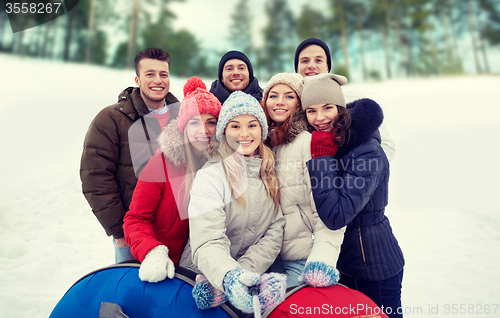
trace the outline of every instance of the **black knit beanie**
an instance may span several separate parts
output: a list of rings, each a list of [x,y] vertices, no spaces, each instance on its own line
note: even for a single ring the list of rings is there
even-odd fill
[[[242,61],[247,65],[249,73],[249,78],[250,82],[252,81],[254,77],[253,73],[253,69],[250,61],[247,56],[243,53],[238,51],[230,51],[223,55],[223,56],[220,61],[218,69],[218,77],[220,82],[222,83],[222,75],[224,66],[227,61],[233,59],[237,59]]]
[[[321,47],[325,52],[327,59],[328,71],[332,71],[331,64],[331,57],[329,47],[322,41],[316,38],[309,38],[300,43],[297,48],[295,54],[295,58],[294,62],[295,66],[295,72],[297,72],[298,68],[298,61],[300,53],[307,47],[311,45],[317,45]]]

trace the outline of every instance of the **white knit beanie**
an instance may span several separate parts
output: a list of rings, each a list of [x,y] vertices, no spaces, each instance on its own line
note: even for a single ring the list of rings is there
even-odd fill
[[[343,76],[335,74],[324,73],[313,76],[305,77],[303,80],[304,87],[303,88],[301,100],[303,110],[312,105],[321,104],[331,104],[346,107],[346,104],[343,92],[340,86],[347,83],[347,78]]]
[[[271,78],[267,84],[264,90],[263,95],[263,100],[266,98],[271,88],[279,84],[284,84],[288,86],[293,89],[299,98],[301,98],[303,87],[303,78],[300,74],[296,73],[278,73]]]
[[[263,140],[267,139],[268,129],[267,119],[263,109],[258,101],[252,96],[241,91],[234,91],[223,104],[219,114],[216,131],[216,138],[219,142],[230,120],[240,115],[253,115],[259,122],[261,127],[262,139]]]

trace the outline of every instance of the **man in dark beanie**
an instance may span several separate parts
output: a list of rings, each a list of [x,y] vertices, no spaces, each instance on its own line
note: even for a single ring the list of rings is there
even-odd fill
[[[331,55],[328,45],[323,41],[316,38],[310,38],[301,42],[296,49],[294,63],[296,73],[298,73],[304,77],[313,76],[324,73],[328,73],[332,70],[331,63]],[[379,128],[382,140],[382,147],[388,159],[391,161],[395,154],[395,142],[390,135],[384,123]],[[358,92],[350,92],[344,88],[344,93],[345,97],[348,102],[363,98]]]
[[[262,99],[262,88],[259,86],[257,78],[254,77],[251,63],[247,56],[243,53],[238,51],[229,51],[221,58],[218,69],[218,79],[213,82],[209,91],[216,96],[222,104],[229,96],[233,92],[239,90],[251,95],[259,101]]]
[[[294,62],[295,68],[295,72],[301,74],[303,77],[308,76],[313,76],[322,73],[329,73],[331,69],[331,57],[329,47],[322,41],[316,38],[309,38],[300,43],[296,50]]]

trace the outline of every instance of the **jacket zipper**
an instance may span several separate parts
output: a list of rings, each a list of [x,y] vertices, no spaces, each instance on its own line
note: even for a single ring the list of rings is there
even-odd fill
[[[366,260],[364,251],[362,239],[360,226],[358,226],[358,235],[360,243],[362,255],[364,265],[366,266],[367,264],[366,265]]]
[[[314,230],[311,223],[309,219],[302,209],[298,203],[297,206],[299,208],[301,215],[301,217],[304,223],[311,233],[311,236],[314,242],[315,237],[314,232]],[[306,222],[307,220],[307,224]]]

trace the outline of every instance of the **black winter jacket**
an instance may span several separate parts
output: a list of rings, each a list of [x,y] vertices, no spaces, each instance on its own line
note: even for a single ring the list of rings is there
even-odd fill
[[[216,79],[211,85],[210,92],[215,95],[222,105],[231,94],[225,87],[223,83]],[[254,77],[250,82],[246,89],[242,91],[256,98],[260,102],[262,98],[263,89],[259,85],[257,78]]]
[[[401,271],[404,265],[404,260],[402,252],[394,235],[388,219],[384,214],[385,208],[388,202],[389,162],[381,147],[378,129],[383,120],[383,114],[379,104],[369,99],[362,99],[346,105],[351,115],[350,138],[347,143],[339,149],[335,156],[328,156],[320,157],[310,160],[307,164],[310,176],[314,199],[319,216],[328,228],[334,230],[347,226],[337,265],[338,270],[343,274],[357,279],[369,281],[379,281],[392,277]]]

